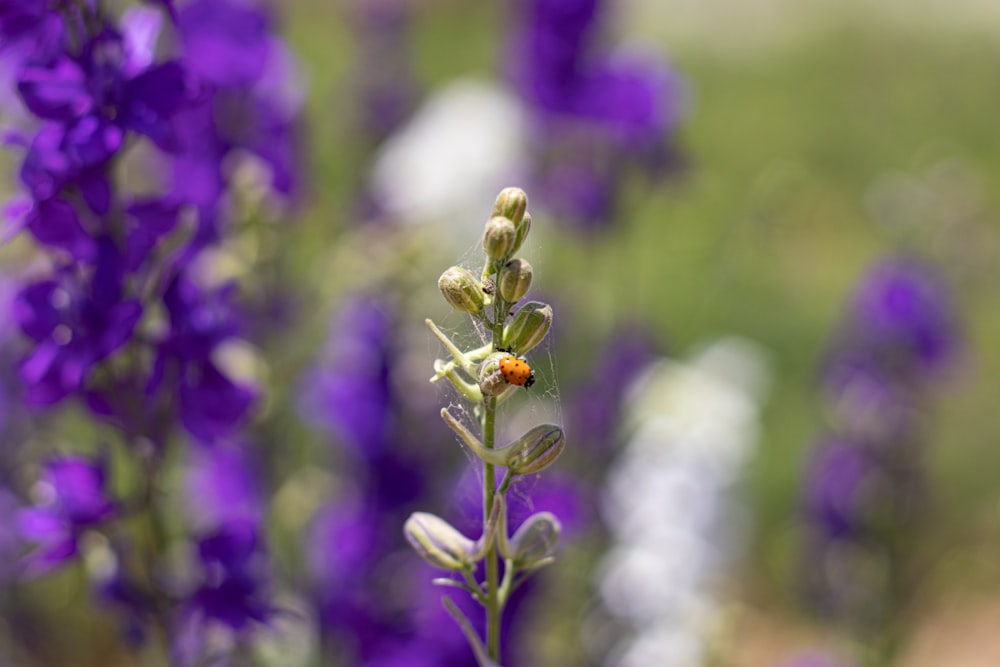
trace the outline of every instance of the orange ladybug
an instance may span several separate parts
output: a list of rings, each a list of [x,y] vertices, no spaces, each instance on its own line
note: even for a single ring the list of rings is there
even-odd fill
[[[499,364],[499,369],[505,380],[511,384],[528,388],[534,384],[535,380],[534,374],[530,366],[525,360],[510,354],[500,359]]]

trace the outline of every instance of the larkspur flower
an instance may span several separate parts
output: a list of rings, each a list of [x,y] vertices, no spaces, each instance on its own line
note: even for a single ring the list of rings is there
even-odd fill
[[[244,153],[252,154],[270,168],[271,182],[257,184],[288,198],[299,185],[297,131],[302,92],[287,48],[273,33],[273,20],[262,4],[229,0],[197,0],[176,7],[172,0],[156,0],[110,13],[100,2],[35,1],[0,5],[0,41],[21,111],[3,143],[22,155],[18,175],[24,191],[4,207],[4,240],[24,230],[47,256],[47,275],[35,276],[18,292],[11,311],[26,340],[19,371],[27,404],[46,408],[74,398],[125,445],[124,453],[139,473],[133,496],[116,501],[107,487],[104,463],[78,455],[53,458],[42,466],[39,505],[17,512],[22,535],[41,545],[26,560],[26,573],[42,574],[85,550],[88,560],[110,564],[94,568],[98,599],[135,619],[130,636],[141,637],[144,623],[156,620],[179,657],[194,664],[218,627],[242,639],[272,612],[262,528],[263,509],[247,446],[234,437],[246,422],[256,391],[234,378],[222,360],[225,345],[240,335],[233,284],[210,285],[202,281],[202,252],[237,221],[229,202]],[[161,481],[181,429],[202,447],[189,490],[203,504],[195,527],[196,577],[185,592],[163,571],[170,533],[162,530]],[[143,520],[153,524],[151,543],[137,553],[128,535]],[[164,25],[176,39],[160,39]],[[176,176],[161,183],[157,170]],[[153,559],[144,567],[133,567],[138,559]]]
[[[331,433],[344,446],[365,457],[373,457],[388,447],[393,427],[394,398],[391,393],[392,325],[385,305],[372,298],[360,297],[351,300],[340,308],[330,330],[341,334],[331,336],[316,369],[304,375],[300,397],[300,412],[306,421]]]
[[[79,281],[79,272],[68,270],[58,277],[29,284],[20,292],[14,305],[14,317],[21,329],[36,345],[23,362],[19,371],[26,387],[25,399],[31,405],[50,405],[83,388],[89,372],[96,364],[111,355],[129,340],[142,314],[142,306],[136,298],[124,298],[122,287],[123,275],[120,257],[110,240],[104,239],[98,243],[100,260],[81,285]]]
[[[617,210],[623,171],[636,169],[657,176],[670,161],[670,138],[681,116],[681,89],[677,75],[657,58],[633,52],[607,50],[601,47],[612,4],[597,0],[523,0],[517,4],[518,14],[507,50],[509,77],[531,113],[533,124],[531,147],[531,175],[545,195],[545,205],[561,218],[585,229],[597,230],[609,224]]]
[[[158,345],[154,372],[146,389],[147,395],[154,396],[165,388],[178,397],[175,408],[179,422],[196,438],[206,441],[214,441],[232,434],[251,406],[255,394],[251,388],[233,381],[218,367],[213,355],[220,344],[235,335],[237,328],[232,302],[236,286],[228,284],[209,289],[204,289],[184,273],[178,275],[165,292],[163,299],[169,318],[169,326]]]
[[[171,649],[172,659],[181,665],[198,665],[217,648],[212,645],[220,632],[229,634],[237,643],[249,641],[254,629],[267,622],[276,611],[269,594],[269,578],[266,558],[263,552],[261,529],[254,521],[230,520],[198,539],[195,549],[201,575],[200,583],[187,597],[175,620],[177,629]]]
[[[925,477],[923,467],[926,427],[925,408],[934,393],[934,384],[955,364],[959,346],[958,328],[945,284],[931,266],[913,256],[894,256],[878,261],[863,277],[854,292],[823,369],[822,387],[830,407],[830,432],[819,439],[809,460],[803,491],[804,542],[803,589],[811,607],[843,625],[862,640],[893,629],[893,616],[904,603],[905,546],[924,503]]]
[[[120,510],[119,505],[109,494],[105,461],[74,455],[65,455],[51,458],[45,462],[38,484],[39,501],[35,506],[20,510],[17,519],[18,530],[23,538],[38,545],[27,557],[23,565],[26,576],[37,576],[67,562],[79,553],[80,539],[84,531],[101,525],[116,516]]]

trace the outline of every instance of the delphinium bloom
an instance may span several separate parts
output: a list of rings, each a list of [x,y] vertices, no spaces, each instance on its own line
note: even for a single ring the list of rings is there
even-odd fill
[[[325,650],[350,664],[375,665],[396,647],[408,642],[412,629],[407,616],[406,577],[401,573],[388,580],[387,576],[405,543],[398,529],[416,500],[429,490],[425,480],[433,469],[419,444],[425,436],[427,418],[405,410],[394,369],[400,369],[401,350],[396,307],[387,299],[371,295],[355,295],[345,299],[332,320],[327,345],[311,370],[302,379],[298,406],[303,419],[328,436],[341,483],[312,518],[304,538],[311,599],[315,607]]]
[[[899,632],[898,619],[911,590],[907,554],[924,502],[926,481],[923,469],[929,407],[937,384],[955,364],[958,351],[958,330],[946,285],[931,266],[914,257],[898,256],[881,260],[864,276],[854,293],[824,369],[823,386],[831,421],[829,432],[820,438],[809,459],[803,495],[806,538],[803,574],[808,601],[824,615],[840,623],[864,641],[877,642],[879,650],[890,651]]]
[[[42,574],[78,555],[80,548],[80,539],[85,530],[98,527],[118,515],[120,511],[117,503],[110,496],[105,462],[77,456],[59,456],[47,460],[37,484],[40,498],[34,507],[21,510],[16,518],[21,534],[37,544],[37,548],[30,554],[24,564],[26,573],[32,576]]]
[[[717,595],[744,541],[736,487],[755,446],[759,427],[759,410],[767,373],[760,351],[745,340],[725,339],[713,343],[689,361],[680,363],[664,359],[653,362],[631,388],[624,424],[631,435],[609,473],[603,499],[604,515],[612,535],[612,546],[599,569],[599,585],[607,616],[621,629],[609,647],[596,640],[589,650],[603,655],[603,664],[619,667],[703,663],[710,649],[708,643],[712,627],[722,617]]]
[[[272,16],[262,4],[232,0],[195,0],[176,8],[171,1],[133,6],[112,13],[103,1],[71,3],[40,1],[0,10],[0,41],[13,71],[24,127],[9,134],[7,143],[22,153],[18,175],[23,192],[7,208],[7,236],[23,228],[46,257],[15,297],[11,314],[24,336],[19,372],[26,405],[42,411],[74,401],[97,423],[102,437],[124,452],[122,471],[138,473],[125,498],[115,498],[103,479],[118,473],[81,458],[55,458],[44,464],[38,505],[25,511],[24,536],[42,545],[26,563],[33,574],[70,560],[79,550],[79,534],[114,524],[105,537],[115,554],[102,598],[132,610],[141,604],[171,641],[171,632],[192,630],[190,608],[200,606],[204,616],[237,625],[236,617],[216,604],[222,591],[238,590],[253,602],[240,613],[259,621],[269,607],[251,595],[258,581],[261,531],[227,521],[192,536],[206,568],[206,584],[185,596],[161,570],[161,560],[181,521],[163,511],[163,485],[171,445],[184,441],[206,448],[226,446],[247,422],[255,389],[236,377],[222,360],[223,347],[241,335],[234,310],[236,285],[212,277],[207,253],[237,224],[238,174],[242,164],[255,159],[269,178],[258,186],[288,198],[299,184],[296,133],[299,96],[291,81],[289,53],[273,32]],[[139,523],[154,538],[131,540],[124,537]],[[239,557],[220,557],[227,539]],[[164,27],[177,39],[159,39]]]
[[[586,229],[603,228],[613,221],[626,175],[637,173],[655,175],[663,171],[671,157],[671,141],[681,113],[681,87],[676,73],[658,58],[625,49],[615,51],[605,48],[606,30],[614,4],[596,0],[519,0],[508,46],[508,75],[532,116],[531,176],[543,193],[543,203],[563,220]]]
[[[197,664],[207,655],[216,654],[231,645],[242,648],[252,639],[253,631],[269,621],[276,608],[270,598],[270,579],[264,541],[265,500],[250,448],[239,442],[228,442],[193,451],[186,480],[186,493],[195,537],[194,562],[195,579],[179,613],[178,628],[171,649],[175,660],[180,664]]]

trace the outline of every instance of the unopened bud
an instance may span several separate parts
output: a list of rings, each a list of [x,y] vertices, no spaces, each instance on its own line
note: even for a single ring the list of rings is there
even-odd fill
[[[513,252],[516,238],[516,229],[514,223],[506,217],[497,216],[490,219],[486,224],[483,243],[484,251],[491,260],[499,260],[507,257]]]
[[[508,546],[509,553],[505,555],[513,560],[517,568],[521,570],[531,570],[536,569],[552,562],[561,534],[561,525],[558,519],[552,514],[548,512],[541,512],[531,516],[525,520],[509,541]]]
[[[510,323],[504,330],[503,343],[519,355],[523,355],[541,343],[551,327],[553,315],[552,306],[539,302],[533,301],[527,303],[518,310]]]
[[[511,251],[512,254],[520,249],[530,230],[532,219],[530,213],[525,212],[520,221],[515,224],[516,232],[514,246]]]
[[[498,283],[500,293],[504,300],[511,303],[518,301],[526,294],[530,286],[532,278],[532,266],[524,259],[513,259],[507,263],[500,273]]]
[[[554,462],[561,454],[565,446],[563,430],[558,426],[550,424],[543,424],[530,429],[527,433],[510,445],[504,448],[507,453],[506,466],[511,473],[523,475],[536,473],[542,471]]]
[[[417,553],[427,562],[433,566],[447,570],[458,571],[472,567],[470,555],[475,551],[475,543],[463,535],[443,519],[433,514],[424,512],[414,512],[404,524],[404,533],[406,538]]]
[[[508,187],[501,191],[495,201],[492,214],[494,217],[499,216],[508,218],[515,226],[519,224],[527,208],[527,195],[521,188],[515,187]]]
[[[455,266],[448,269],[439,278],[438,285],[441,292],[450,305],[457,310],[472,314],[479,314],[484,310],[485,296],[483,289],[472,272],[467,269]]]
[[[481,364],[478,378],[479,382],[479,386],[483,394],[487,396],[499,396],[511,386],[504,377],[500,369],[499,361],[504,357],[509,356],[507,353],[501,352],[491,354]]]

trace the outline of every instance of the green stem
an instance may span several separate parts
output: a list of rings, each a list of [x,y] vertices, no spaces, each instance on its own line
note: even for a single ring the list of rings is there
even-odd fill
[[[499,560],[495,540],[489,546],[485,557],[486,577],[486,613],[487,629],[486,646],[489,657],[495,662],[500,663],[500,620],[503,608],[499,577]],[[503,331],[508,307],[499,291],[499,270],[502,264],[495,262],[488,265],[497,290],[494,296],[494,304],[493,319],[491,323],[492,346],[501,346],[503,342]],[[488,397],[485,401],[482,421],[483,443],[487,449],[495,449],[495,429],[497,405],[497,397]],[[489,519],[497,492],[506,493],[506,486],[499,491],[496,487],[496,472],[493,464],[484,463],[484,530]]]
[[[485,603],[487,632],[486,643],[487,653],[492,660],[499,662],[500,636],[500,619],[501,609],[499,595],[499,570],[495,542],[489,545],[485,557],[486,579]],[[496,492],[495,466],[487,463],[484,467],[484,483],[483,492],[484,512],[483,516],[484,530],[491,514]],[[495,444],[496,397],[486,398],[482,424],[483,430],[483,443],[486,448],[493,449]]]

